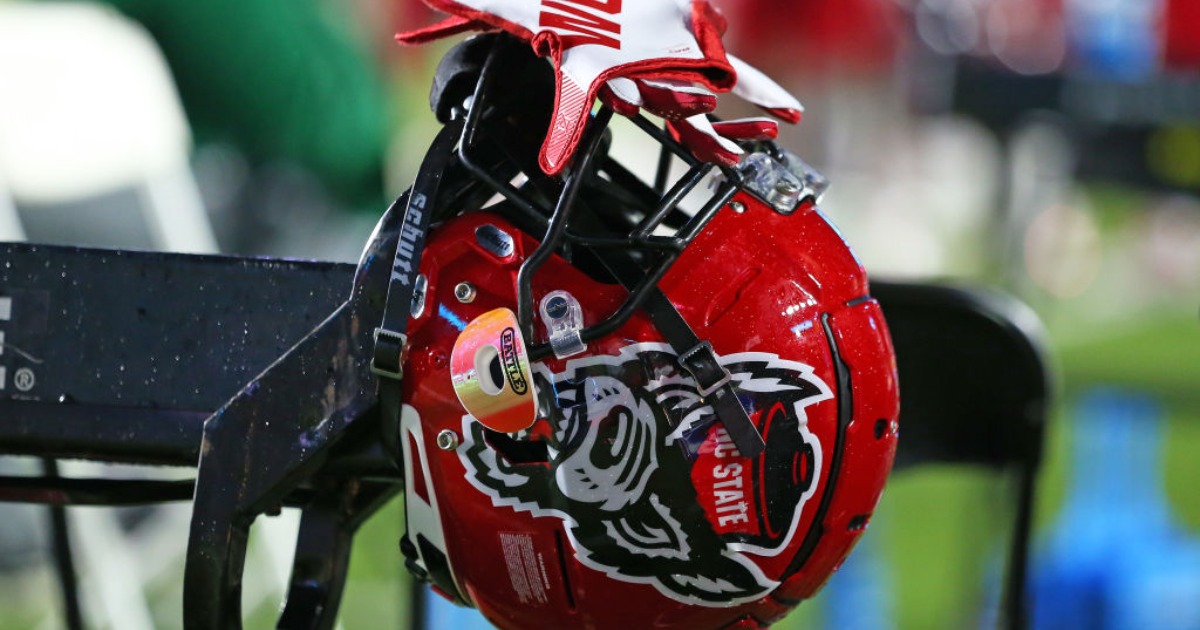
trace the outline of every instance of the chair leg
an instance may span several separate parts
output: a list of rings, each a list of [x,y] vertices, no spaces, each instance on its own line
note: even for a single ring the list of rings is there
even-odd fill
[[[61,593],[66,626],[70,630],[80,630],[84,629],[82,610],[79,598],[78,583],[74,562],[65,507],[56,504],[49,507],[52,532],[54,557]],[[58,477],[58,468],[56,460],[49,458],[42,459],[43,473],[47,478]]]
[[[1037,476],[1037,464],[1033,462],[1022,462],[1019,474],[1019,483],[1015,518],[1005,585],[1003,594],[1000,626],[1012,630],[1022,630],[1028,626],[1028,617],[1032,604],[1027,586],[1028,567]]]

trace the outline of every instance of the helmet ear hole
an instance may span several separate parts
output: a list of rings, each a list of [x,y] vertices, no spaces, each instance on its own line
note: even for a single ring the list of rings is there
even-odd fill
[[[504,387],[504,377],[499,352],[495,346],[490,344],[482,344],[476,351],[474,359],[474,366],[479,384],[484,393],[491,396],[499,395]]]

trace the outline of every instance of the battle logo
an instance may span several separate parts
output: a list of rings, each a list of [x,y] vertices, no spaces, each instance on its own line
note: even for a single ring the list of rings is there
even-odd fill
[[[760,598],[777,586],[751,558],[778,555],[796,535],[803,507],[814,494],[822,464],[822,447],[807,427],[806,407],[833,397],[830,389],[809,366],[764,353],[744,353],[721,356],[721,364],[731,373],[737,395],[766,441],[766,450],[754,459],[742,458],[711,409],[700,398],[691,376],[680,370],[668,345],[638,344],[625,347],[619,356],[598,356],[569,362],[564,373],[554,374],[537,365],[534,378],[539,398],[539,422],[517,435],[490,432],[468,415],[463,418],[464,442],[458,452],[473,486],[491,497],[494,505],[561,521],[579,562],[619,580],[650,584],[666,596],[682,602],[727,607]]]

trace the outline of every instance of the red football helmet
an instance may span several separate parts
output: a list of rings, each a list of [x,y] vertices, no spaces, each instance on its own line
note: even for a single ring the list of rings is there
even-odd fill
[[[825,182],[795,156],[769,142],[753,143],[738,169],[698,163],[652,123],[637,121],[644,131],[691,167],[677,182],[644,183],[610,155],[606,110],[597,113],[573,168],[561,179],[539,174],[535,156],[550,108],[549,67],[501,36],[479,36],[452,52],[439,70],[432,104],[444,122],[466,120],[461,142],[443,177],[409,322],[400,431],[406,478],[407,534],[402,544],[414,573],[455,602],[476,607],[500,627],[752,627],[770,623],[816,592],[838,567],[868,524],[891,466],[897,439],[898,390],[893,352],[885,323],[861,265],[814,203]],[[681,198],[705,197],[693,212],[679,210]]]

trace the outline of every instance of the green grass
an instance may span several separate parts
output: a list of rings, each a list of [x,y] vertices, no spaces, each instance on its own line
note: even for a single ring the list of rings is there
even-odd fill
[[[345,629],[364,628],[404,628],[408,617],[409,578],[398,543],[403,530],[403,516],[400,499],[392,501],[364,524],[357,537],[352,554],[349,579],[341,607],[340,617]]]
[[[1196,312],[1175,311],[1151,316],[1149,321],[1130,323],[1078,341],[1062,344],[1057,348],[1065,394],[1072,395],[1087,387],[1102,384],[1129,388],[1153,395],[1170,408],[1183,412],[1200,409],[1200,317]]]

